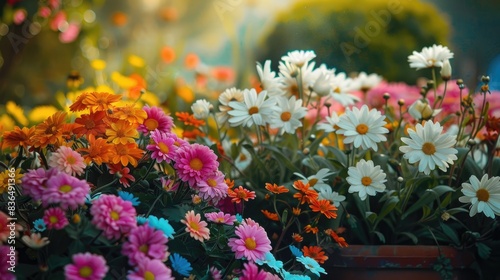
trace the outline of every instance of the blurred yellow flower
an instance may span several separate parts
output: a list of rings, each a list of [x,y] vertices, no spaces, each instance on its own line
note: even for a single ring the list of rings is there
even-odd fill
[[[0,194],[4,193],[7,189],[8,190],[9,183],[9,179],[14,179],[16,184],[18,185],[21,184],[21,179],[23,175],[21,173],[20,175],[21,169],[17,168],[14,174],[14,177],[10,177],[13,175],[11,175],[9,170],[5,170],[4,172],[0,173]]]
[[[9,116],[5,114],[4,114],[0,116],[0,135],[3,134],[4,131],[8,131],[13,130],[15,125],[15,121]]]
[[[190,87],[185,85],[182,85],[177,87],[177,95],[183,99],[186,103],[192,103],[194,100],[194,93]]]
[[[140,100],[147,104],[151,106],[159,106],[160,102],[159,98],[153,93],[148,91],[147,91],[141,95]]]
[[[27,126],[28,124],[28,120],[24,114],[24,110],[22,108],[12,101],[8,101],[6,105],[6,109],[9,114],[19,123],[24,126]]]
[[[125,76],[118,72],[114,71],[111,75],[111,79],[120,87],[124,89],[128,89],[136,85],[137,83],[137,81],[131,78]]]
[[[145,66],[145,60],[140,57],[135,55],[131,55],[128,57],[128,61],[132,66],[136,67],[141,68]]]
[[[28,117],[30,121],[36,123],[43,122],[44,120],[58,111],[56,107],[49,105],[45,105],[47,106],[38,106],[32,109],[28,116]]]
[[[96,70],[103,70],[106,66],[106,62],[104,60],[98,59],[94,59],[96,60],[91,61],[91,67],[95,69]]]

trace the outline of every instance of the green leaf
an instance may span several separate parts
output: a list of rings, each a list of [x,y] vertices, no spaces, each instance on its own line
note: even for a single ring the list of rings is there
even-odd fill
[[[483,243],[478,243],[480,242],[476,243],[477,251],[479,256],[483,259],[488,259],[490,256],[492,250],[490,247]]]
[[[440,196],[445,193],[454,191],[454,189],[448,186],[442,185],[435,187],[431,189],[427,189],[425,193],[414,203],[406,211],[402,216],[402,220],[403,219],[407,218],[410,214],[420,209],[425,205],[427,205],[431,203],[435,200],[439,199]]]
[[[374,231],[373,233],[378,237],[381,242],[385,244],[386,242],[385,236],[382,233],[378,231]]]
[[[460,245],[460,241],[458,235],[454,229],[444,223],[440,223],[441,228],[444,234],[456,245]]]
[[[418,239],[416,235],[412,233],[408,232],[400,232],[399,235],[403,235],[407,237],[411,240],[412,240],[413,243],[416,244],[418,243]]]
[[[393,211],[393,210],[399,202],[399,198],[395,196],[390,196],[385,202],[381,209],[377,218],[377,224],[386,216],[391,212]]]
[[[72,261],[71,260],[69,257],[64,257],[56,255],[52,255],[48,258],[47,263],[49,269],[53,270],[56,268],[64,266],[67,264],[68,264]]]
[[[371,212],[370,213],[369,211],[365,213],[365,218],[371,225],[375,225],[374,224],[377,219],[377,213]]]

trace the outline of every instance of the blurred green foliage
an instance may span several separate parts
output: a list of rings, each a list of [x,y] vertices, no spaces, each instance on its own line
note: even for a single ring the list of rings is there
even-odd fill
[[[376,72],[389,81],[403,81],[414,84],[418,78],[424,74],[416,71],[404,63],[413,50],[420,51],[423,47],[435,44],[448,45],[449,24],[443,15],[431,4],[418,1],[382,0],[362,0],[354,2],[346,0],[301,0],[287,10],[278,15],[276,25],[263,36],[261,44],[261,50],[258,56],[260,61],[268,59],[276,61],[289,50],[306,49],[314,50],[317,55],[317,61],[325,62],[328,67],[333,67],[338,70],[348,72],[357,71]]]

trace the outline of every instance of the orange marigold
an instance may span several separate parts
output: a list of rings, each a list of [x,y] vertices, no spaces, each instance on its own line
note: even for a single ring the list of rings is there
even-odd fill
[[[148,116],[145,110],[144,109],[135,107],[135,104],[131,104],[120,107],[115,108],[114,107],[113,112],[110,116],[110,117],[115,119],[124,120],[134,124],[142,124],[144,121]]]
[[[135,143],[135,138],[139,138],[139,133],[137,129],[137,124],[132,124],[127,121],[122,120],[118,120],[118,121],[110,123],[109,127],[106,129],[105,133],[108,137],[108,142],[115,144]]]
[[[279,185],[275,184],[266,183],[265,188],[269,191],[275,194],[279,194],[289,192],[289,191],[286,187],[282,186],[277,186]]]
[[[179,121],[184,123],[184,125],[198,127],[205,125],[205,121],[203,120],[199,120],[194,117],[194,115],[187,112],[176,112],[175,114],[177,117]]]
[[[314,227],[310,225],[306,225],[304,228],[305,232],[307,233],[311,233],[315,234],[318,233],[319,230],[318,227]]]
[[[232,198],[231,201],[235,203],[241,203],[242,200],[247,201],[250,199],[254,199],[256,196],[254,191],[250,191],[246,189],[241,186],[237,187],[239,188],[229,189],[228,190],[228,196]]]
[[[83,103],[83,100],[85,100],[89,93],[88,92],[84,92],[77,97],[75,101],[69,108],[71,112],[75,112],[82,111],[86,109],[87,109],[87,105]]]
[[[114,103],[120,100],[121,99],[121,95],[112,94],[105,92],[92,92],[87,94],[81,102],[83,104],[87,106],[92,112],[97,111],[106,111],[111,108],[112,108],[112,103]]]
[[[327,259],[328,261],[328,256],[326,256],[324,251],[323,251],[321,247],[317,246],[304,246],[302,249],[304,256],[312,258],[318,262],[319,264],[323,264]]]
[[[43,122],[35,126],[35,130],[34,134],[32,138],[33,146],[45,148],[48,144],[59,146],[62,141],[63,131],[62,131],[65,120],[67,113],[59,111],[50,116]]]
[[[106,116],[106,112],[102,111],[92,113],[88,114],[84,114],[79,117],[75,119],[75,123],[79,125],[73,132],[79,136],[85,135],[89,135],[91,134],[97,136],[104,136],[106,129],[106,124],[104,123],[104,119]]]
[[[298,180],[293,183],[293,187],[300,191],[297,193],[295,193],[293,197],[298,199],[300,202],[300,204],[309,203],[314,200],[317,200],[318,196],[318,194],[314,189],[310,188],[309,184],[304,184],[302,181]]]
[[[88,142],[89,144],[87,148],[79,148],[77,151],[81,153],[83,157],[86,164],[93,162],[98,165],[110,162],[111,157],[112,155],[113,147],[111,144],[107,143],[106,139],[100,138],[96,139],[94,135],[90,134],[88,136]]]
[[[261,210],[261,211],[264,215],[267,218],[273,221],[279,221],[279,218],[277,213],[273,213],[268,211],[269,210]]]
[[[111,162],[115,164],[121,163],[123,166],[127,166],[129,163],[135,167],[138,163],[138,161],[142,156],[144,152],[143,150],[139,149],[137,143],[132,143],[120,144],[112,145],[112,153]]]
[[[319,212],[325,216],[329,219],[338,217],[336,212],[333,212],[337,210],[337,209],[331,202],[330,200],[323,199],[321,200],[312,200],[309,206],[312,210],[314,212]]]
[[[17,126],[11,131],[4,131],[2,139],[2,148],[16,148],[21,145],[25,150],[29,146],[31,146],[31,138],[34,134],[35,130],[35,127],[31,127],[29,128],[25,127],[21,128]]]
[[[292,236],[293,240],[298,243],[302,242],[303,240],[302,234],[301,236],[299,233],[293,233]]]
[[[331,229],[327,229],[326,231],[325,229],[325,233],[329,235],[338,243],[340,247],[347,247],[349,246],[345,239],[345,238],[338,236],[336,232],[335,231]]]
[[[205,135],[201,130],[197,129],[192,129],[194,130],[185,130],[182,132],[182,136],[183,138],[192,139],[197,139],[197,137],[204,137]]]
[[[230,178],[225,178],[225,182],[230,190],[231,189],[234,187],[234,180],[228,179]]]

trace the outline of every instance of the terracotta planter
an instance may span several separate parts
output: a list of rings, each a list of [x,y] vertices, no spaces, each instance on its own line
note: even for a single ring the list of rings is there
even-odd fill
[[[374,246],[362,245],[352,245],[347,248],[342,248],[339,253],[332,256],[331,260],[325,264],[325,268],[332,279],[345,279],[354,280],[358,279],[409,280],[441,280],[441,275],[433,269],[439,254],[438,246],[407,246],[393,245]],[[479,279],[477,274],[470,267],[474,260],[473,255],[468,252],[460,251],[454,248],[440,245],[441,253],[450,259],[453,267],[453,279],[462,280]]]

